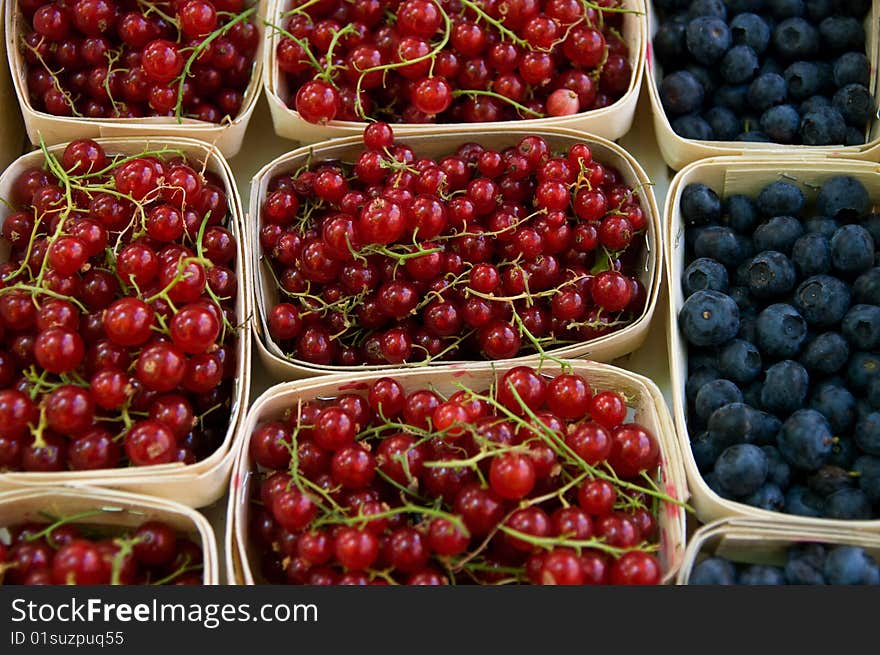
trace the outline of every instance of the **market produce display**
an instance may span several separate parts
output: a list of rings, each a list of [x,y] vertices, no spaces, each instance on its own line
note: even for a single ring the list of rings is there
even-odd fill
[[[788,547],[784,560],[777,565],[743,563],[716,556],[706,558],[693,567],[687,582],[690,585],[880,585],[880,567],[875,557],[861,547],[849,545],[825,545],[818,543],[805,543]]]
[[[589,145],[580,142],[557,154],[541,136],[527,136],[498,152],[470,142],[448,156],[433,160],[397,142],[388,123],[375,123],[364,129],[364,149],[355,161],[312,161],[307,167],[274,176],[260,205],[259,245],[279,292],[279,303],[265,307],[269,335],[289,358],[319,365],[397,364],[448,360],[505,359],[592,339],[620,329],[641,317],[648,296],[641,280],[648,218],[640,200],[641,189],[628,187],[617,169],[594,159]]]
[[[102,525],[90,525],[87,518],[101,513],[95,510],[72,517],[62,517],[46,523],[28,523],[4,527],[0,532],[0,584],[15,585],[202,585],[202,548],[187,536],[178,533],[166,523],[159,521],[146,521],[134,529],[123,529]]]
[[[287,77],[288,104],[308,122],[383,120],[396,123],[487,122],[569,115],[610,106],[628,90],[633,73],[628,46],[622,35],[623,14],[637,10],[624,8],[618,0],[548,0],[423,0],[344,2],[337,0],[303,0],[284,8],[272,27],[282,35],[275,52],[278,69]]]
[[[677,315],[680,331],[688,345],[687,418],[693,456],[709,487],[722,497],[764,509],[810,517],[862,520],[877,518],[880,507],[880,431],[880,354],[880,268],[875,267],[878,214],[873,214],[869,192],[859,180],[846,175],[829,177],[816,189],[799,185],[794,175],[767,184],[755,198],[737,194],[722,198],[705,184],[691,183],[681,191],[680,204],[685,231],[687,267],[678,281],[686,298]]]
[[[660,100],[675,132],[683,138],[696,140],[762,142],[819,146],[864,144],[872,120],[876,120],[877,102],[871,92],[873,71],[863,23],[871,6],[870,0],[737,0],[725,2],[721,0],[656,0],[660,22],[652,46],[663,73],[659,85]]]
[[[10,255],[0,270],[0,471],[34,471],[91,470],[181,462],[189,465],[210,455],[223,441],[228,430],[236,365],[237,319],[236,239],[230,230],[224,181],[174,149],[146,150],[134,155],[116,155],[92,140],[79,140],[53,152],[44,149],[44,164],[24,170],[13,182],[13,212],[3,221],[2,236]]]
[[[17,41],[27,65],[27,87],[33,108],[53,115],[83,118],[136,118],[146,116],[164,116],[220,123],[237,117],[242,106],[243,94],[251,82],[254,58],[261,38],[255,22],[256,7],[246,8],[244,0],[181,0],[154,2],[126,0],[77,0],[73,1],[15,0],[23,18]]]
[[[290,405],[277,419],[259,421],[249,438],[250,455],[259,466],[250,514],[251,556],[269,582],[304,584],[657,584],[661,577],[659,513],[678,509],[681,501],[667,495],[657,480],[661,451],[656,435],[632,420],[626,398],[613,389],[593,389],[588,379],[572,371],[551,375],[520,365],[494,377],[488,388],[473,389],[461,382],[448,398],[428,387],[407,391],[393,376],[377,378],[365,389]]]

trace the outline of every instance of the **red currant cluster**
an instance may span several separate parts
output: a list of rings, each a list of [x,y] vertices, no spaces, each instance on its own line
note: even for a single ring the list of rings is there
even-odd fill
[[[337,0],[304,0],[282,15],[276,55],[277,65],[286,76],[290,92],[289,105],[307,121],[322,124],[332,120],[362,121],[368,118],[408,123],[449,122],[481,122],[568,115],[611,105],[627,91],[632,77],[628,48],[620,32],[624,12],[618,0],[367,0],[352,2]]]
[[[0,584],[25,585],[98,585],[114,584],[131,585],[159,584],[201,585],[203,581],[201,570],[203,557],[202,548],[187,537],[178,535],[168,524],[158,521],[149,521],[132,530],[107,536],[107,526],[96,527],[70,523],[62,519],[50,525],[30,523],[8,528],[11,538],[9,542],[0,541]]]
[[[245,9],[244,0],[39,0],[18,0],[18,6],[28,24],[19,41],[28,66],[27,85],[34,108],[54,115],[93,118],[137,118],[143,116],[169,116],[186,117],[214,123],[238,116],[252,73],[254,57],[261,37],[252,19],[255,9]]]
[[[45,166],[25,169],[14,182],[12,201],[18,210],[4,221],[1,234],[11,246],[11,259],[0,267],[0,470],[50,471],[115,468],[126,462],[137,466],[174,462],[192,463],[215,451],[227,432],[236,362],[236,239],[225,226],[228,206],[222,180],[174,150],[164,150],[129,156],[109,156],[96,141],[72,141],[59,158],[45,150]]]
[[[498,152],[470,142],[443,159],[418,158],[410,147],[394,143],[389,124],[375,122],[364,130],[365,150],[354,163],[326,162],[272,179],[262,205],[260,242],[284,300],[269,310],[268,325],[272,338],[295,358],[319,365],[395,364],[438,360],[505,359],[553,345],[584,342],[631,323],[644,309],[647,291],[637,277],[647,220],[636,191],[625,184],[619,171],[593,160],[590,146],[579,142],[557,156],[541,136],[525,136],[514,146]]]
[[[595,394],[585,377],[569,372],[550,377],[524,366],[509,369],[491,389],[477,393],[463,385],[448,399],[426,387],[407,394],[401,384],[390,376],[376,380],[363,395],[347,393],[330,400],[303,402],[279,419],[261,423],[250,437],[250,455],[264,471],[249,528],[267,581],[299,584],[496,584],[514,582],[540,584],[658,584],[663,576],[657,555],[657,501],[672,501],[653,484],[661,456],[657,440],[645,427],[627,421],[628,408],[621,394],[606,390]]]

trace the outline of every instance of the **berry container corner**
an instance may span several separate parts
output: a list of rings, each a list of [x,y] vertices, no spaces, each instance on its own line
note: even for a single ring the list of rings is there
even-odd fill
[[[801,158],[813,155],[877,160],[880,154],[880,111],[875,115],[869,125],[866,144],[858,146],[822,146],[788,145],[773,143],[751,143],[695,140],[682,138],[673,129],[660,100],[659,87],[663,72],[654,55],[652,45],[659,21],[652,3],[648,1],[648,28],[650,37],[645,66],[645,74],[653,115],[654,127],[661,156],[670,167],[677,171],[692,162],[703,158],[739,155],[777,155],[785,153]],[[867,56],[871,64],[870,90],[876,101],[880,100],[880,0],[873,0],[865,24]]]
[[[0,493],[0,529],[25,522],[45,520],[45,514],[68,516],[97,510],[102,513],[73,521],[74,524],[103,525],[135,528],[146,521],[157,520],[164,522],[193,539],[201,546],[203,557],[203,585],[219,585],[219,565],[217,544],[213,528],[204,516],[195,510],[175,502],[142,495],[88,487],[75,488],[67,487],[40,486],[34,488]]]
[[[525,126],[537,131],[550,127],[568,128],[598,135],[611,140],[618,139],[627,133],[632,125],[643,77],[648,39],[648,25],[644,0],[623,0],[623,7],[636,13],[628,13],[624,18],[623,37],[629,47],[632,75],[629,87],[621,98],[608,107],[567,116],[520,120],[513,122],[495,122],[479,124],[482,130],[496,130],[512,124]],[[277,66],[276,52],[281,33],[267,26],[263,54],[263,81],[276,135],[309,145],[327,139],[361,134],[365,123],[333,120],[324,126],[307,122],[283,100],[290,95],[287,83]],[[455,135],[468,125],[459,123],[433,124],[394,124],[394,129],[397,136],[427,133]],[[269,0],[266,17],[271,22],[278,21],[280,16],[292,6],[292,0]]]
[[[743,517],[774,522],[779,525],[796,524],[805,521],[803,517],[761,509],[723,498],[711,489],[699,471],[691,449],[686,419],[687,400],[684,392],[688,374],[688,347],[678,325],[678,314],[685,300],[680,281],[685,265],[684,230],[680,205],[681,192],[689,183],[703,183],[713,188],[720,197],[738,193],[754,195],[770,182],[781,180],[797,183],[809,201],[815,198],[819,185],[829,178],[839,175],[848,175],[860,180],[870,191],[872,204],[880,203],[880,165],[873,162],[837,158],[773,155],[769,153],[763,156],[716,157],[694,162],[682,169],[671,181],[666,202],[664,231],[667,278],[669,282],[668,347],[672,393],[672,412],[697,519],[703,523],[731,517]],[[880,520],[844,520],[812,519],[813,524],[836,530],[859,529],[880,534]]]
[[[225,541],[226,548],[227,578],[230,584],[256,585],[261,580],[258,568],[252,567],[249,557],[249,514],[253,478],[257,468],[249,452],[250,435],[261,420],[277,418],[283,411],[301,401],[332,396],[341,392],[354,393],[367,391],[368,384],[388,374],[381,371],[357,375],[337,375],[317,379],[282,383],[267,390],[254,402],[239,429],[242,434],[238,441],[238,451],[230,489]],[[667,406],[659,389],[650,379],[610,365],[591,362],[569,361],[573,372],[586,378],[594,388],[613,389],[633,397],[634,420],[652,432],[660,445],[660,484],[667,494],[684,503],[689,498],[681,452]],[[397,370],[392,375],[409,392],[429,385],[442,395],[455,392],[459,383],[475,388],[484,387],[506,370],[491,363],[470,364],[448,366],[432,370]],[[682,561],[686,538],[686,517],[684,508],[667,502],[659,513],[660,557],[663,573],[662,584],[668,584],[672,581]],[[560,365],[547,361],[541,365],[541,372],[555,374],[562,372]]]
[[[616,144],[603,138],[567,129],[534,129],[518,124],[512,127],[458,129],[455,136],[435,133],[412,134],[396,138],[397,142],[413,147],[420,156],[439,156],[451,153],[460,145],[470,142],[478,142],[485,147],[500,148],[513,144],[515,140],[530,135],[545,137],[552,149],[566,148],[575,143],[587,143],[598,159],[620,169],[626,183],[638,190],[644,199],[647,216],[647,246],[642,254],[643,268],[641,280],[647,291],[647,301],[643,313],[634,322],[615,332],[589,341],[554,348],[548,352],[558,357],[610,361],[637,350],[646,338],[656,306],[662,278],[662,250],[660,216],[650,179],[633,156]],[[247,219],[248,241],[251,251],[251,272],[254,277],[254,311],[252,317],[257,351],[268,371],[276,380],[293,379],[331,373],[349,373],[396,368],[392,365],[346,367],[318,365],[287,358],[269,334],[266,321],[267,311],[278,298],[277,288],[271,274],[261,262],[259,235],[260,208],[270,180],[277,173],[298,168],[310,160],[317,162],[323,159],[353,159],[363,150],[362,137],[348,137],[297,149],[269,163],[255,175],[251,183],[249,214]],[[527,355],[511,360],[499,360],[506,362],[534,360],[536,355]]]
[[[255,55],[250,82],[244,94],[241,110],[230,122],[218,124],[184,118],[180,123],[175,117],[156,117],[97,119],[55,116],[32,107],[27,86],[27,67],[18,44],[24,19],[17,7],[17,0],[3,0],[6,54],[14,88],[31,144],[38,145],[41,139],[49,146],[80,138],[119,137],[184,137],[195,138],[214,145],[227,158],[239,153],[250,120],[260,95],[263,59],[262,50],[265,46],[263,18],[266,14],[266,0],[258,0],[255,24],[261,36],[259,47]]]
[[[813,520],[805,519],[797,523],[781,525],[773,521],[746,519],[723,519],[703,526],[692,535],[676,578],[676,585],[688,585],[694,567],[701,559],[701,555],[719,556],[738,563],[776,565],[785,564],[785,552],[787,548],[806,543],[816,543],[832,545],[851,545],[863,548],[876,559],[880,557],[880,537],[854,529],[837,528],[829,529]]]
[[[243,322],[236,350],[237,359],[236,384],[233,394],[229,428],[220,447],[207,458],[191,465],[176,463],[145,467],[130,467],[92,471],[69,471],[44,473],[24,472],[0,472],[0,492],[48,485],[97,486],[150,495],[175,501],[191,507],[206,507],[221,498],[226,492],[235,454],[234,441],[236,428],[249,404],[251,365],[251,343],[248,324]],[[216,147],[193,139],[179,138],[148,139],[132,137],[97,139],[109,154],[135,154],[147,146],[166,147],[182,151],[220,176],[223,181],[231,215],[228,227],[237,240],[236,269],[240,290],[250,286],[250,268],[245,249],[241,203],[229,165]],[[17,175],[28,168],[41,165],[43,153],[38,150],[20,157],[0,175],[0,198],[8,198]],[[238,293],[236,312],[243,319],[251,313],[250,293]],[[13,210],[4,203],[0,208],[0,227]],[[0,249],[0,262],[5,262],[9,255],[8,246],[2,245]],[[49,152],[60,153],[65,148],[64,144],[48,148]]]

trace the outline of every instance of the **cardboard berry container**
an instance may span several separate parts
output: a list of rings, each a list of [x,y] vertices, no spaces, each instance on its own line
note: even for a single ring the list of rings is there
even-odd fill
[[[239,153],[249,123],[261,91],[263,57],[261,52],[265,46],[263,17],[267,0],[258,0],[254,23],[260,34],[260,44],[256,53],[250,82],[243,95],[242,106],[237,116],[225,123],[216,124],[187,118],[179,120],[174,117],[108,118],[61,117],[35,109],[31,102],[27,85],[28,66],[22,54],[19,42],[24,33],[26,22],[15,0],[4,0],[3,10],[7,56],[15,90],[29,140],[37,146],[41,139],[50,146],[79,138],[120,137],[183,137],[196,138],[214,145],[227,158]]]
[[[745,519],[725,519],[703,526],[692,535],[685,552],[684,559],[676,578],[676,585],[687,585],[695,565],[707,556],[720,556],[737,563],[778,566],[785,565],[787,548],[801,544],[816,543],[826,545],[849,545],[863,548],[876,559],[880,560],[880,537],[854,529],[829,529],[806,518],[798,524],[782,525],[769,521]]]
[[[227,581],[250,585],[262,582],[258,564],[252,561],[249,534],[249,517],[253,479],[259,468],[250,456],[250,435],[261,421],[276,419],[299,401],[333,397],[342,393],[366,393],[371,383],[384,376],[393,376],[408,393],[429,386],[440,394],[449,395],[459,390],[459,384],[478,391],[486,388],[510,367],[486,363],[447,366],[433,370],[399,370],[392,372],[375,372],[358,375],[339,375],[279,384],[269,389],[254,402],[239,429],[238,452],[230,489],[226,536]],[[651,431],[659,443],[661,453],[659,487],[682,504],[689,499],[683,465],[671,418],[659,388],[650,379],[610,365],[579,361],[567,361],[572,372],[582,375],[594,389],[618,391],[626,395],[632,419]],[[663,570],[663,584],[670,583],[680,565],[685,547],[686,513],[682,506],[666,501],[659,511],[660,559]],[[562,370],[559,364],[544,360],[540,367],[541,372],[557,376]]]
[[[643,0],[623,0],[623,7],[637,13],[629,13],[624,16],[622,36],[629,48],[632,75],[629,86],[624,95],[610,106],[567,116],[472,124],[485,131],[497,130],[513,124],[535,130],[551,127],[569,128],[598,135],[611,140],[616,140],[628,132],[632,123],[642,82],[645,56],[648,39],[648,24]],[[277,46],[282,37],[279,31],[267,25],[265,33],[266,44],[263,53],[263,82],[275,130],[279,136],[308,144],[328,139],[362,134],[365,123],[360,122],[335,120],[323,125],[307,122],[287,103],[294,95],[276,61]],[[470,127],[468,123],[453,123],[421,124],[403,123],[393,125],[396,135],[417,134],[428,132],[453,136]],[[294,6],[293,0],[268,0],[267,21],[281,28],[283,14]]]
[[[817,157],[797,157],[771,156],[761,157],[719,157],[694,162],[680,171],[671,182],[666,200],[665,247],[667,277],[669,281],[668,346],[672,395],[672,412],[697,518],[703,523],[730,517],[746,517],[785,524],[802,522],[805,517],[766,510],[723,498],[711,489],[698,469],[692,453],[686,419],[687,401],[685,390],[688,374],[688,345],[679,328],[678,314],[685,300],[680,281],[685,267],[684,229],[680,205],[681,192],[690,183],[702,183],[708,185],[722,198],[732,194],[742,193],[754,197],[765,185],[778,180],[796,183],[804,192],[808,202],[815,199],[820,184],[832,176],[847,175],[857,178],[868,188],[873,204],[880,203],[880,166],[873,162]],[[863,520],[811,519],[817,524],[829,529],[864,529],[880,533],[880,519]]]
[[[418,156],[437,157],[449,154],[464,143],[477,142],[488,148],[504,148],[529,135],[544,136],[552,149],[566,149],[574,143],[586,143],[591,147],[595,160],[617,167],[627,184],[639,192],[647,224],[647,245],[641,254],[642,268],[641,280],[647,292],[647,302],[641,315],[630,324],[612,333],[584,342],[548,348],[547,352],[557,357],[586,358],[597,361],[610,361],[632,352],[640,347],[645,340],[656,305],[661,282],[661,241],[660,216],[650,180],[636,159],[618,145],[602,138],[565,129],[535,129],[517,125],[509,128],[489,130],[476,127],[458,130],[455,136],[432,133],[413,134],[396,138],[397,142],[411,146]],[[270,271],[262,262],[259,235],[261,207],[270,180],[277,174],[325,159],[352,161],[363,151],[362,137],[358,136],[338,139],[311,146],[301,147],[269,163],[255,175],[251,183],[248,225],[255,298],[253,319],[258,353],[269,373],[277,379],[293,379],[329,373],[349,373],[396,368],[392,365],[334,366],[318,365],[286,357],[267,331],[267,312],[279,299],[278,289]],[[495,362],[499,364],[536,359],[533,354]],[[420,364],[400,365],[409,368]]]
[[[668,165],[676,171],[696,160],[710,157],[763,154],[769,156],[784,153],[799,157],[818,155],[823,156],[878,160],[880,154],[880,111],[873,117],[867,128],[866,143],[859,146],[845,146],[841,145],[819,146],[793,145],[770,143],[749,143],[733,141],[708,141],[683,138],[674,131],[660,100],[659,88],[663,77],[662,65],[654,58],[652,43],[660,21],[651,1],[647,3],[650,40],[647,50],[645,77],[653,113],[654,127],[661,155]],[[880,103],[880,0],[873,0],[869,13],[865,21],[866,55],[871,63],[871,76],[869,88],[876,102]]]
[[[147,148],[167,148],[182,152],[195,162],[199,162],[222,179],[231,218],[224,225],[236,236],[237,248],[235,268],[239,288],[235,311],[241,322],[236,349],[236,378],[232,398],[230,424],[221,446],[207,458],[190,465],[175,463],[143,467],[127,467],[94,471],[30,472],[0,472],[0,492],[36,486],[84,485],[105,487],[150,495],[175,501],[191,507],[206,506],[221,498],[226,490],[234,456],[233,442],[236,427],[247,407],[250,393],[251,353],[250,340],[246,322],[250,311],[250,272],[246,252],[240,198],[229,166],[217,148],[193,139],[175,138],[145,139],[130,136],[97,140],[109,154],[136,154]],[[0,175],[0,198],[9,198],[15,179],[23,170],[43,164],[43,151],[37,150],[20,157]],[[0,227],[14,209],[4,203],[0,205]],[[9,254],[8,244],[0,244],[0,262],[7,261]],[[60,155],[66,144],[49,147],[48,151]]]
[[[81,488],[40,486],[29,489],[0,493],[0,530],[27,522],[52,523],[48,515],[57,518],[95,511],[97,513],[71,522],[75,524],[135,529],[146,521],[157,520],[166,523],[201,546],[203,557],[203,585],[219,585],[219,563],[217,546],[213,528],[202,514],[181,504],[148,496],[95,488]]]

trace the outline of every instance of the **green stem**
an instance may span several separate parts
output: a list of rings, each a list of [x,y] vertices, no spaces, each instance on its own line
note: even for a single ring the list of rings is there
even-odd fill
[[[485,96],[497,99],[509,104],[515,108],[520,112],[539,118],[544,118],[545,114],[541,113],[529,108],[514,100],[496,92],[486,90],[458,89],[452,92],[453,97],[458,97],[463,95],[470,96]]]

